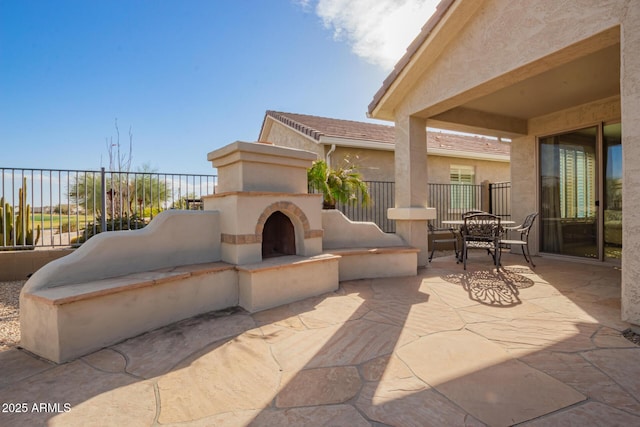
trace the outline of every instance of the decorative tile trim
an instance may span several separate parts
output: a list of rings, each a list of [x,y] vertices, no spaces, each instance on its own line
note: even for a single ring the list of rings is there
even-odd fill
[[[309,220],[301,209],[293,203],[285,201],[280,201],[269,205],[261,214],[256,225],[255,234],[242,234],[238,235],[222,233],[220,242],[225,243],[238,245],[247,244],[262,243],[262,235],[265,224],[267,220],[274,212],[279,211],[290,217],[293,216],[302,224],[304,239],[311,238],[323,237],[323,229],[311,230]]]
[[[267,220],[274,212],[279,211],[290,217],[292,216],[300,221],[303,227],[305,238],[310,229],[310,225],[308,219],[303,211],[296,204],[286,201],[279,201],[267,206],[260,216],[256,225],[255,234],[261,236],[263,231],[264,226]]]
[[[238,235],[222,233],[221,236],[221,242],[224,243],[239,245],[243,244],[247,244],[262,243],[262,234],[258,235],[246,234]]]
[[[321,229],[317,230],[308,230],[304,232],[304,235],[305,239],[308,238],[322,238],[323,236],[323,230]]]

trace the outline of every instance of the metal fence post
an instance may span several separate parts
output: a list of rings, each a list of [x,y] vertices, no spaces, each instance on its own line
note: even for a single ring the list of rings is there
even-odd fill
[[[495,190],[495,186],[493,183],[489,183],[488,186],[488,201],[489,209],[487,212],[494,214],[496,213],[496,209],[494,207],[494,200],[493,193]]]
[[[101,231],[106,231],[106,176],[105,169],[103,166],[101,169],[101,227]]]
[[[491,212],[490,197],[490,184],[488,180],[486,180],[481,183],[481,210],[485,212]]]

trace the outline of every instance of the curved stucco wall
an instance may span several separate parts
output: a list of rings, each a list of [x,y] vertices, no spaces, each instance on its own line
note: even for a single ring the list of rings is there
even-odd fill
[[[324,231],[323,238],[323,249],[354,248],[382,247],[405,246],[406,244],[402,238],[395,234],[384,233],[374,222],[354,222],[348,219],[343,213],[338,210],[322,210],[322,226]]]
[[[26,283],[22,292],[31,292],[40,289],[97,280],[134,273],[198,263],[215,262],[220,260],[220,232],[218,211],[164,211],[152,220],[148,226],[140,230],[128,231],[114,231],[96,235],[71,254],[48,264],[36,272]]]

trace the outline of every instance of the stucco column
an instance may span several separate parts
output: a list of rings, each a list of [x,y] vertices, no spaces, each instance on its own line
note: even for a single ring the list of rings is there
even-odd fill
[[[427,220],[435,218],[437,210],[427,208],[427,203],[426,120],[414,116],[396,120],[395,127],[395,207],[388,210],[388,218],[396,221],[396,234],[400,235],[408,244],[419,249],[418,258],[418,266],[426,266],[428,262],[428,245]]]
[[[640,122],[637,115],[640,110],[640,52],[640,6],[635,5],[630,7],[621,27],[621,102],[622,124],[623,180],[623,216],[622,293],[621,297],[622,319],[633,324],[636,331],[640,333],[640,197],[637,197],[640,186]]]

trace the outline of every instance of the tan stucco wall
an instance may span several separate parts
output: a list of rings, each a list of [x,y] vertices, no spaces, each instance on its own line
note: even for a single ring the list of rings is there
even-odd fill
[[[373,248],[399,246],[403,246],[407,244],[397,235],[383,232],[373,222],[354,222],[350,220],[341,212],[337,210],[322,210],[322,226],[324,231],[323,238],[323,249],[328,250],[340,248]]]
[[[188,211],[170,210],[162,212],[152,220],[148,226],[139,230],[115,231],[102,233],[93,237],[72,253],[47,264],[36,272],[27,282],[22,290],[22,294],[48,288],[97,280],[163,268],[218,261],[220,260],[220,214],[215,211]]]
[[[479,184],[486,180],[490,182],[504,182],[510,180],[510,167],[508,162],[503,162],[452,157],[444,156],[428,155],[426,161],[428,168],[428,176],[427,180],[429,183],[444,184],[450,183],[450,169],[452,165],[473,166],[475,173],[475,183]],[[395,181],[394,162],[394,153],[389,151],[383,151],[363,149],[337,148],[330,156],[338,165],[347,155],[357,165],[365,180],[378,181]]]
[[[331,159],[331,166],[336,167],[342,165],[345,158],[357,166],[364,179],[370,181],[394,181],[394,158],[393,151],[386,151],[367,149],[344,147],[336,147],[336,150],[330,155]]]
[[[15,251],[6,251],[0,252],[0,259],[1,263],[0,274],[0,281],[26,280],[30,275],[50,262],[73,253],[74,249],[66,248],[58,249],[43,249]]]
[[[276,145],[286,147],[306,150],[316,153],[321,158],[323,158],[324,154],[322,145],[313,142],[306,137],[284,125],[278,122],[274,121],[266,134],[261,136],[260,142],[270,142]]]
[[[628,7],[622,23],[621,46],[622,65],[621,70],[621,101],[623,144],[623,231],[622,288],[622,318],[636,325],[636,329],[640,333],[640,238],[640,199],[639,195],[640,183],[640,121],[638,117],[640,113],[640,2],[630,2],[634,7]]]
[[[428,168],[428,182],[436,184],[446,184],[450,183],[450,169],[452,165],[459,166],[470,166],[474,167],[475,177],[475,184],[479,184],[485,181],[494,182],[505,182],[510,180],[510,167],[508,162],[502,162],[483,160],[479,160],[441,156],[428,156],[427,166]]]

